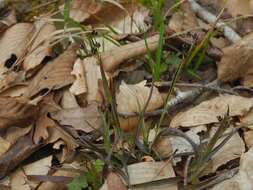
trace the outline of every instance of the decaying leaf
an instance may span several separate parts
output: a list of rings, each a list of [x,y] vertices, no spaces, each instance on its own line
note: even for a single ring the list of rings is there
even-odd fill
[[[119,88],[119,92],[120,93],[116,94],[117,108],[118,113],[124,114],[128,114],[139,113],[144,107],[148,100],[151,89],[150,87],[145,86],[146,82],[147,81],[143,81],[139,83],[134,85],[129,85],[123,82],[122,83]],[[152,111],[158,108],[163,105],[163,101],[161,96],[156,87],[154,87],[149,103],[147,107],[146,111]],[[120,118],[120,127],[125,131],[130,131],[134,129],[137,126],[138,122],[138,117],[131,117],[126,119],[124,118]]]
[[[146,82],[147,81],[143,81],[139,83],[134,85],[127,84],[123,82],[122,83],[119,88],[119,92],[116,96],[117,102],[117,111],[122,114],[126,114],[137,113],[141,111],[144,107],[148,99],[151,89],[150,87],[145,86]],[[154,87],[149,103],[147,107],[146,111],[151,111],[156,109],[163,105],[163,101],[161,96],[156,87]]]
[[[1,67],[0,72],[1,74],[11,67],[12,65],[16,60],[18,58],[24,54],[25,52],[33,30],[34,30],[34,26],[32,24],[28,23],[18,23],[7,30],[3,36],[0,41],[0,63]]]
[[[189,127],[206,124],[215,123],[219,122],[217,117],[222,117],[227,111],[229,107],[229,115],[232,116],[241,116],[246,114],[251,108],[253,104],[252,98],[245,98],[240,96],[228,95],[224,95],[205,101],[194,107],[186,111],[180,113],[175,116],[172,120],[170,125],[173,127]]]
[[[8,151],[11,145],[10,142],[9,142],[0,136],[0,156],[1,156],[6,152]]]
[[[89,57],[83,60],[83,64],[85,72],[86,79],[88,92],[87,93],[87,101],[90,102],[94,101],[101,102],[103,101],[101,89],[99,83],[102,79],[99,63],[96,57]]]
[[[74,63],[76,59],[76,55],[75,48],[71,46],[62,54],[54,60],[53,61],[46,64],[32,80],[28,87],[28,91],[25,95],[28,97],[32,97],[37,94],[43,90],[53,90],[61,88],[65,86],[69,85],[74,82],[74,76],[70,75],[73,68]]]
[[[28,126],[23,128],[15,127],[9,127],[6,131],[5,138],[11,145],[15,144],[17,140],[21,137],[26,135],[27,134],[31,131],[33,125]]]
[[[245,145],[238,133],[235,133],[228,141],[225,145],[221,147],[218,151],[212,158],[211,165],[212,163],[212,172],[215,172],[218,167],[232,160],[240,157],[245,151]],[[226,137],[221,137],[216,144],[217,145],[222,142],[225,138]],[[211,129],[213,129],[210,136],[213,136],[214,132],[217,129],[213,128]],[[229,129],[225,131],[225,134],[231,132],[231,129]]]
[[[244,134],[245,145],[246,143],[247,148],[249,148],[253,147],[253,131],[251,130],[247,131],[246,131],[242,134]]]
[[[17,189],[22,190],[31,190],[31,188],[36,188],[39,184],[39,182],[34,182],[30,181],[27,179],[27,175],[47,175],[49,170],[50,170],[52,160],[52,156],[48,156],[48,157],[42,159],[25,166],[21,169],[19,169],[12,174],[11,177],[11,187],[13,190]]]
[[[191,29],[196,28],[198,25],[198,23],[195,15],[190,8],[188,2],[185,2],[181,4],[181,11],[177,11],[175,12],[170,20],[169,24],[169,28],[176,32],[180,32]]]
[[[47,139],[47,143],[54,143],[58,141],[59,140],[63,140],[67,148],[67,151],[70,152],[75,150],[78,146],[78,145],[74,138],[61,127],[57,126],[53,127],[48,128],[48,134],[50,134],[49,138]]]
[[[70,92],[74,95],[79,95],[83,94],[87,92],[87,89],[85,75],[84,65],[83,65],[81,60],[79,59],[77,59],[73,67],[73,71],[70,73],[76,77],[75,81],[71,87],[69,88]]]
[[[13,126],[24,127],[28,126],[34,119],[35,118],[38,111],[37,107],[31,104],[29,104],[28,100],[21,98],[20,98],[0,97],[0,130],[9,127]]]
[[[115,190],[113,189],[122,190],[127,190],[127,188],[125,184],[123,183],[122,179],[118,174],[113,172],[109,172],[109,175],[108,173],[104,184],[100,189],[101,190]]]
[[[236,43],[223,49],[223,53],[224,53],[221,60],[218,64],[218,78],[223,81],[232,81],[238,79],[242,79],[242,83],[247,86],[252,86],[253,84],[252,74],[253,72],[253,63],[252,59],[253,55],[253,35],[249,34]]]
[[[50,56],[51,54],[52,48],[50,44],[50,39],[48,38],[55,30],[55,28],[53,24],[51,23],[46,23],[43,21],[40,20],[34,23],[36,32],[34,33],[32,41],[33,39],[34,41],[29,49],[29,53],[28,54],[25,58],[23,65],[24,70],[26,71],[32,69],[41,63],[46,56]]]
[[[85,132],[88,133],[101,127],[102,120],[101,119],[101,115],[98,109],[98,104],[94,102],[94,103],[89,104],[87,107],[83,108],[75,108],[65,109],[52,113],[51,114],[52,118],[56,120],[62,125],[66,125],[74,127],[76,130],[80,130]]]
[[[139,163],[138,163],[130,165],[127,167],[129,176],[129,181],[131,185],[141,184],[143,183],[155,181],[162,179],[166,179],[168,178],[175,177],[175,175],[174,171],[170,162],[141,162]]]
[[[253,176],[252,172],[253,168],[252,169],[253,163],[253,149],[251,148],[245,153],[241,156],[240,165],[238,174],[237,174],[228,180],[226,180],[214,186],[211,190],[218,190],[223,189],[228,190],[232,189],[239,190],[251,190],[253,187]]]
[[[252,10],[250,4],[250,0],[231,0],[229,1],[223,0],[219,1],[216,2],[218,2],[220,7],[222,8],[226,8],[229,13],[234,17],[242,15],[248,15],[252,13]]]
[[[43,99],[39,104],[38,106],[40,109],[37,119],[36,118],[34,133],[33,137],[33,141],[37,144],[44,140],[47,140],[49,136],[48,129],[48,128],[57,126],[56,125],[56,123],[48,116],[50,112],[52,112],[60,110],[60,107],[55,103],[54,98],[54,94],[52,93],[43,98]]]
[[[70,17],[76,21],[79,22],[83,22],[89,18],[90,18],[90,16],[95,14],[101,9],[102,5],[102,4],[92,0],[85,0],[87,1],[79,0],[73,0],[70,5]]]
[[[143,184],[144,183],[149,182],[175,177],[175,174],[173,169],[171,163],[167,161],[166,162],[160,161],[162,162],[142,162],[134,164],[128,166],[129,181],[131,185],[133,185],[142,184],[144,185],[136,189],[159,189],[163,190],[166,189],[177,190],[177,185],[171,184],[167,184],[164,186],[162,186],[158,184],[153,186],[154,185],[147,185]]]
[[[61,107],[64,109],[74,108],[79,107],[79,106],[75,97],[69,90],[65,90],[63,93],[63,95],[61,101]]]

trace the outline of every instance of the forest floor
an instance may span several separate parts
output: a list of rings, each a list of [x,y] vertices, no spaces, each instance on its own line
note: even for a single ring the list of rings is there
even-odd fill
[[[222,189],[253,190],[253,19],[253,0],[247,0],[63,0],[0,0],[0,190],[125,190],[129,189],[140,190],[218,190]]]

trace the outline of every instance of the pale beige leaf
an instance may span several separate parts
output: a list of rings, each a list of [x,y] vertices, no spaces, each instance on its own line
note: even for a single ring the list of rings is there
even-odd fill
[[[251,130],[247,131],[246,131],[243,133],[246,146],[248,147],[246,148],[252,148],[253,146],[253,131]]]
[[[10,142],[9,142],[0,136],[0,156],[1,156],[6,152],[8,151],[11,145]]]
[[[53,61],[46,64],[32,80],[28,87],[28,93],[25,94],[26,96],[31,97],[35,95],[41,91],[46,89],[48,90],[52,90],[59,89],[65,86],[69,85],[74,82],[74,76],[70,75],[73,68],[73,65],[76,59],[76,55],[75,48],[71,46],[62,54],[54,60]]]
[[[62,125],[66,125],[74,127],[76,130],[80,130],[85,132],[88,133],[101,127],[102,122],[101,117],[101,115],[98,109],[98,104],[94,102],[94,103],[88,105],[87,107],[83,108],[78,108],[64,109],[57,112],[51,113],[52,118],[56,120]]]
[[[102,78],[100,70],[99,63],[96,57],[89,57],[83,60],[83,64],[85,72],[87,85],[88,90],[87,95],[87,100],[88,102],[95,101],[101,102],[102,100],[102,95],[101,88],[98,82],[102,80]]]
[[[198,27],[198,24],[197,19],[195,15],[192,11],[187,2],[185,2],[181,4],[181,11],[176,11],[172,16],[169,22],[169,28],[176,32],[180,32],[193,29],[194,28]]]
[[[205,101],[194,107],[186,111],[182,112],[181,112],[175,116],[172,120],[170,125],[173,127],[180,127],[178,126],[186,127],[190,127],[204,124],[217,123],[218,121],[218,117],[222,117],[227,113],[228,107],[229,109],[229,115],[232,116],[240,116],[244,115],[249,111],[253,104],[252,98],[247,98],[239,96],[229,95],[224,95]]]
[[[226,8],[229,13],[234,17],[243,15],[247,15],[252,14],[252,12],[250,4],[250,0],[228,0],[230,1],[224,0],[219,0],[221,1],[216,1],[220,3],[220,7],[225,8]]]
[[[253,109],[251,109],[247,114],[241,117],[240,118],[241,124],[242,122],[245,126],[246,127],[252,130],[253,128]]]
[[[91,17],[89,16],[96,14],[101,8],[102,4],[97,2],[93,0],[84,0],[86,1],[80,0],[74,0],[71,2],[70,11],[70,17],[76,21],[78,22],[82,22],[89,18]]]
[[[223,181],[223,182],[218,184],[214,186],[211,190],[221,190],[219,189],[229,190],[233,189],[234,190],[249,190],[253,189],[253,172],[252,174],[253,168],[253,148],[250,148],[248,151],[241,156],[240,165],[238,174],[237,174],[230,179],[228,180]]]
[[[117,104],[117,110],[119,113],[126,114],[137,113],[141,111],[144,107],[148,99],[149,95],[151,91],[150,87],[145,86],[146,82],[147,81],[143,81],[139,83],[134,85],[129,85],[123,82],[122,83],[119,88],[119,92],[116,96]],[[152,111],[158,108],[163,105],[163,101],[161,96],[156,87],[154,87],[149,103],[147,107],[146,111]]]
[[[99,189],[102,190],[127,190],[127,188],[125,184],[124,184],[122,179],[118,174],[113,172],[109,172],[109,175],[108,173],[106,177],[105,184]]]
[[[63,95],[61,101],[61,107],[64,109],[74,108],[79,107],[79,106],[75,97],[71,92],[70,94],[69,88],[68,90],[64,90]]]
[[[86,74],[84,68],[84,66],[81,60],[79,59],[77,59],[74,65],[73,70],[71,73],[73,75],[74,75],[76,79],[72,85],[69,90],[73,95],[79,95],[83,94],[87,92],[87,89],[85,75]]]
[[[50,39],[48,38],[55,30],[55,28],[53,24],[51,23],[42,23],[40,22],[45,22],[40,20],[36,22],[35,23],[35,29],[36,31],[33,37],[34,38],[35,38],[29,50],[28,57],[27,55],[24,61],[23,66],[23,67],[25,71],[32,69],[40,64],[46,56],[50,56],[51,55],[52,47],[50,44]]]
[[[235,133],[222,148],[220,148],[216,154],[212,157],[212,162],[211,160],[212,166],[212,172],[215,172],[218,167],[232,160],[240,157],[245,151],[245,145],[238,133]],[[225,137],[221,137],[216,144],[217,145],[223,141]],[[214,128],[212,128],[211,137],[213,136],[216,129]],[[231,129],[229,129],[224,132],[226,133],[231,132]]]
[[[160,161],[162,162],[142,162],[130,165],[127,167],[129,176],[129,181],[131,185],[134,185],[149,182],[155,181],[168,178],[175,177],[175,175],[174,171],[170,162],[166,162]]]
[[[0,64],[1,66],[0,71],[1,75],[5,69],[4,66],[7,60],[10,59],[12,54],[18,58],[26,51],[27,45],[30,39],[32,31],[33,31],[34,27],[32,24],[28,23],[18,23],[7,30],[3,36],[0,41]]]
[[[249,34],[236,43],[223,49],[223,55],[221,61],[217,64],[218,68],[218,78],[223,81],[232,81],[238,79],[244,79],[243,82],[247,84],[248,83],[247,87],[253,85],[253,82],[252,77],[248,78],[252,73],[253,61],[253,34]]]
[[[50,170],[52,160],[52,156],[48,156],[48,157],[42,159],[25,166],[21,169],[19,169],[11,175],[11,188],[14,190],[31,190],[31,187],[36,188],[39,184],[39,182],[32,182],[27,179],[26,175],[47,175],[49,170]]]

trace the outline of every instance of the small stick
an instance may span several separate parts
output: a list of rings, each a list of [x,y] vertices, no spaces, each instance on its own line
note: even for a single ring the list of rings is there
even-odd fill
[[[195,0],[188,0],[192,9],[199,17],[203,19],[209,23],[215,23],[217,19],[217,17],[208,11],[204,8],[199,5]],[[235,43],[242,39],[241,38],[231,27],[227,26],[224,22],[220,21],[218,21],[216,25],[217,27],[222,29],[224,33],[224,35],[227,39],[233,43]]]

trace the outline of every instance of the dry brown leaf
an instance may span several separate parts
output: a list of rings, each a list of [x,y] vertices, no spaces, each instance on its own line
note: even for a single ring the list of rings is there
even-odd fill
[[[137,113],[141,111],[144,107],[148,99],[149,95],[151,91],[151,88],[146,86],[146,81],[142,81],[142,82],[133,85],[127,84],[123,82],[122,83],[119,88],[119,92],[116,96],[117,104],[117,111],[122,114],[128,114]],[[161,96],[157,88],[155,86],[154,88],[149,103],[147,107],[146,111],[152,111],[158,108],[163,105],[163,101]]]
[[[149,182],[155,181],[168,178],[175,177],[175,175],[174,171],[170,162],[166,162],[160,161],[162,162],[142,162],[130,165],[127,167],[129,176],[129,181],[131,185],[134,185]]]
[[[243,133],[244,137],[243,135],[245,143],[247,147],[248,148],[252,148],[253,146],[253,131],[251,130],[245,132]]]
[[[232,81],[238,79],[243,79],[242,83],[248,86],[252,86],[253,84],[253,80],[252,76],[253,70],[253,48],[252,50],[253,44],[253,34],[249,34],[236,43],[223,49],[223,53],[224,53],[221,60],[217,65],[218,65],[218,79],[222,80],[223,81]]]
[[[29,23],[19,23],[9,28],[4,34],[0,40],[0,89],[4,89],[8,87],[10,84],[15,82],[16,81],[20,81],[19,78],[25,76],[21,73],[17,73],[9,70],[15,62],[18,59],[25,55],[25,54],[27,50],[27,44],[29,41],[31,37],[32,32],[34,29],[33,25]]]
[[[48,156],[48,157],[42,159],[25,166],[21,169],[19,169],[12,174],[11,177],[11,188],[14,190],[32,190],[32,188],[36,188],[39,184],[39,182],[32,182],[27,179],[26,175],[47,175],[47,174],[50,169],[52,160],[52,156]]]
[[[240,122],[244,124],[242,125],[246,125],[244,126],[252,130],[253,128],[253,109],[251,109],[247,114],[242,117],[240,117]]]
[[[77,59],[73,67],[73,71],[70,73],[75,76],[76,79],[72,85],[69,90],[73,95],[79,95],[83,94],[87,92],[87,88],[85,76],[86,73],[85,72],[83,62],[79,59]]]
[[[53,24],[51,23],[44,23],[44,21],[38,20],[38,21],[34,23],[36,32],[35,33],[33,36],[33,38],[35,38],[33,43],[29,50],[29,52],[24,61],[23,66],[24,70],[27,71],[34,68],[40,64],[46,56],[50,56],[51,54],[52,48],[50,44],[50,39],[47,37],[50,36],[55,30],[55,28]]]
[[[61,107],[64,109],[74,108],[79,107],[79,106],[75,97],[69,90],[64,90],[61,101]]]
[[[48,134],[50,134],[49,138],[47,139],[47,143],[54,143],[58,141],[59,140],[63,140],[65,142],[67,149],[68,152],[73,151],[78,147],[78,145],[74,138],[61,127],[57,126],[49,128],[48,129]]]
[[[35,144],[39,144],[42,140],[45,140],[49,138],[48,128],[57,126],[56,125],[56,124],[49,116],[48,118],[49,112],[52,112],[60,110],[61,108],[55,103],[54,98],[54,94],[52,93],[43,98],[43,99],[39,104],[38,106],[40,109],[37,119],[35,123],[35,129],[33,137],[33,142],[34,140]]]
[[[51,114],[52,118],[56,120],[62,125],[66,125],[74,127],[76,130],[80,130],[85,132],[88,133],[92,131],[100,128],[102,123],[101,116],[101,115],[98,109],[98,104],[94,102],[94,103],[89,104],[87,107],[83,108],[77,108],[65,109],[52,113]]]
[[[11,145],[15,144],[18,139],[23,136],[29,133],[31,130],[33,126],[34,125],[30,125],[30,126],[24,128],[14,127],[9,127],[6,131],[5,136],[5,140],[7,140]]]
[[[102,80],[102,78],[100,70],[99,63],[96,57],[89,57],[83,60],[83,64],[85,72],[86,79],[88,92],[87,93],[87,97],[86,97],[88,102],[96,101],[98,102],[102,102],[103,99],[101,89],[98,82]]]
[[[226,180],[214,186],[211,190],[218,190],[222,189],[227,190],[233,189],[234,190],[249,190],[253,189],[253,172],[252,174],[253,168],[253,148],[250,148],[248,152],[244,153],[241,157],[239,170],[238,174],[237,174],[230,179],[228,180]]]
[[[216,123],[219,122],[217,117],[223,117],[226,113],[229,106],[229,115],[232,116],[240,116],[244,115],[249,111],[253,104],[252,98],[245,98],[240,96],[230,95],[224,95],[205,101],[194,107],[186,111],[178,113],[172,120],[170,125],[172,126],[170,127],[189,127],[196,126],[204,124]]]
[[[234,17],[242,15],[247,15],[252,14],[252,12],[250,4],[250,0],[228,0],[230,1],[224,0],[220,0],[222,1],[216,1],[220,3],[220,7],[225,8],[226,8],[229,13]]]
[[[222,165],[227,163],[232,160],[240,157],[245,151],[245,145],[238,133],[235,133],[228,141],[224,146],[222,146],[212,158],[211,165],[212,163],[212,171],[210,172],[215,172],[218,167]],[[221,143],[225,138],[226,137],[221,137],[216,144],[217,145]],[[214,128],[213,127],[211,133],[210,137],[211,137],[215,134],[213,133],[217,130]],[[226,129],[225,133],[231,132],[231,128],[227,130]]]
[[[29,104],[28,100],[21,98],[1,97],[0,98],[0,130],[9,127],[14,126],[21,127],[25,127],[29,125],[34,119],[37,115],[38,109],[37,107],[31,104]]]
[[[29,42],[33,29],[34,31],[34,27],[32,24],[28,23],[18,23],[7,30],[3,36],[0,41],[0,62],[1,66],[0,71],[1,74],[7,70],[8,63],[7,65],[6,61],[12,57],[12,55],[17,57],[18,58],[24,54],[26,50],[27,46],[28,41]],[[8,64],[14,63],[13,61]],[[10,64],[9,67],[11,66]]]
[[[70,75],[73,68],[73,65],[76,59],[76,56],[75,47],[71,46],[62,54],[54,60],[53,61],[46,64],[38,73],[32,80],[28,87],[28,91],[25,95],[29,97],[32,97],[37,94],[43,90],[47,89],[48,90],[52,90],[59,89],[70,84],[74,82],[74,76]]]
[[[11,145],[9,141],[6,140],[0,136],[0,156],[1,156],[8,151]]]
[[[102,4],[97,2],[93,0],[84,0],[86,1],[80,0],[73,0],[70,5],[70,17],[73,19],[78,22],[83,22],[89,18],[90,18],[90,16],[95,14],[101,9],[102,5]]]
[[[199,26],[198,25],[197,19],[195,15],[192,11],[190,7],[189,6],[188,2],[186,2],[181,4],[181,11],[176,11],[172,16],[172,17],[169,22],[169,28],[176,32],[181,32],[186,30],[190,30]]]
[[[122,179],[118,174],[113,172],[109,172],[109,174],[107,174],[106,179],[104,185],[99,189],[102,190],[127,190],[127,188],[125,184],[123,183]]]
[[[146,81],[143,81],[139,83],[134,85],[130,85],[126,84],[123,81],[119,88],[119,92],[116,96],[117,104],[117,111],[122,114],[126,114],[139,113],[144,107],[149,97],[150,91],[151,91],[150,87],[145,87]],[[147,107],[146,111],[152,111],[158,108],[163,105],[163,101],[161,96],[156,87],[154,87],[149,103]],[[136,128],[136,127],[138,123],[138,117],[131,117],[127,119],[124,118],[120,118],[120,127],[125,131],[131,131]]]

